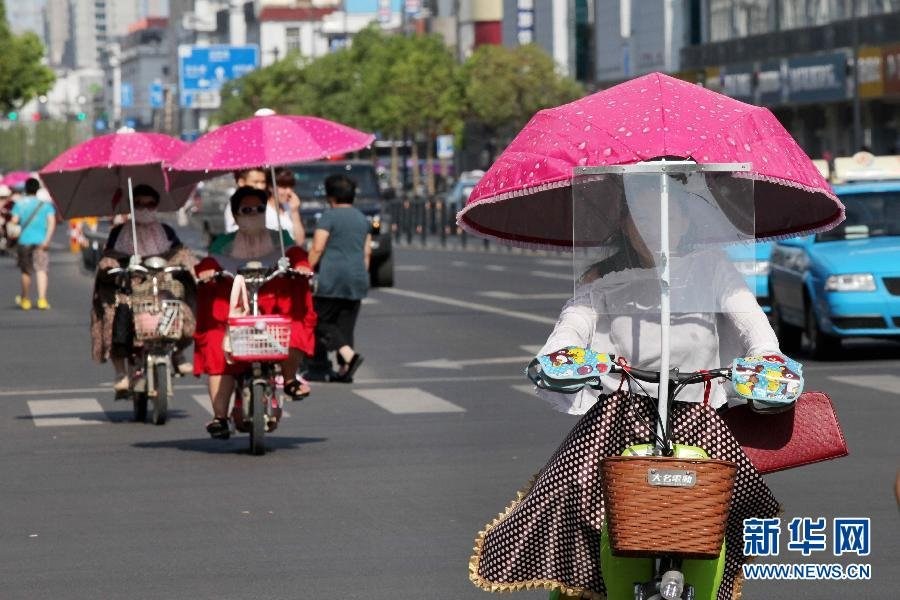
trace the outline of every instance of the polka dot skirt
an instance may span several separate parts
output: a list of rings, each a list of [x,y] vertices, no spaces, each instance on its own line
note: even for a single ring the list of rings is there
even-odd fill
[[[604,599],[605,591],[600,562],[601,527],[604,513],[601,489],[600,461],[607,456],[618,456],[629,445],[652,442],[655,425],[656,401],[644,396],[618,393],[602,397],[580,420],[527,489],[476,539],[475,553],[470,562],[470,577],[476,585],[490,591],[505,591],[536,588],[562,589],[585,598]],[[698,404],[676,403],[671,414],[676,443],[703,447],[711,457],[736,462],[738,468],[726,535],[726,564],[724,577],[718,593],[718,600],[729,600],[740,596],[740,567],[746,559],[743,555],[743,520],[747,518],[767,518],[777,516],[780,510],[778,503],[725,424],[712,408]]]

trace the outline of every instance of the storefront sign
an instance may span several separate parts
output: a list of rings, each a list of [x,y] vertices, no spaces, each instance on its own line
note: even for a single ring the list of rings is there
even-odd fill
[[[883,57],[882,61],[884,90],[886,95],[900,95],[900,44],[889,46],[883,48]]]
[[[753,73],[754,69],[752,64],[747,64],[743,65],[734,65],[723,68],[721,73],[722,87],[722,92],[726,95],[737,100],[748,102],[752,102],[753,98]]]
[[[809,103],[844,100],[848,98],[846,65],[848,57],[843,52],[823,55],[805,56],[788,59],[787,79],[788,91],[788,101],[797,103]]]
[[[784,100],[783,95],[785,88],[783,84],[783,60],[760,62],[757,73],[757,104],[765,106],[776,106],[782,104]]]
[[[860,97],[867,98],[881,98],[884,94],[884,84],[882,64],[883,60],[883,53],[881,47],[863,47],[859,49],[858,59],[859,73],[859,91]]]

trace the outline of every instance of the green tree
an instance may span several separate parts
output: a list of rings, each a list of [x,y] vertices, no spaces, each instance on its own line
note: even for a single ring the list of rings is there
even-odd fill
[[[455,60],[439,35],[407,37],[405,50],[393,64],[388,73],[390,84],[383,99],[399,116],[402,124],[408,130],[424,136],[426,143],[426,188],[429,195],[435,192],[433,163],[435,137],[438,133],[458,128],[461,122],[460,109],[461,93]],[[419,168],[413,170],[413,189],[419,188]],[[412,162],[417,168],[418,162],[417,144],[413,144]]]
[[[41,62],[44,54],[44,48],[38,36],[30,31],[16,36],[9,29],[4,1],[0,0],[0,64],[0,111],[5,113],[50,90],[55,80],[55,74]]]
[[[568,102],[583,96],[584,90],[576,81],[560,74],[551,56],[534,43],[513,48],[489,45],[480,46],[462,67],[465,110],[468,118],[481,124],[487,129],[496,147],[510,138],[539,110]]]
[[[281,114],[311,114],[314,104],[313,91],[309,89],[306,71],[307,62],[294,53],[264,68],[255,70],[241,78],[226,83],[221,90],[222,103],[220,108],[212,120],[220,125],[252,116],[255,111],[263,107],[272,109]]]

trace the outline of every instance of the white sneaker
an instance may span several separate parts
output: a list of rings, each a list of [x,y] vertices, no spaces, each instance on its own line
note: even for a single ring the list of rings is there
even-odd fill
[[[176,369],[179,374],[183,376],[189,375],[193,373],[193,363],[186,361],[180,363],[176,365]]]

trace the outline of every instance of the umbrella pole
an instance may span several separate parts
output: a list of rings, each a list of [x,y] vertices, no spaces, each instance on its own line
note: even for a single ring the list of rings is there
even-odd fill
[[[133,239],[133,255],[131,261],[132,264],[140,264],[140,255],[138,249],[137,233],[136,232],[135,210],[133,194],[132,180],[129,176],[127,180],[128,186],[128,192],[130,212],[130,217]]]
[[[281,206],[277,194],[277,186],[275,176],[275,170],[273,165],[270,165],[270,171],[272,183],[272,190],[273,198],[276,203],[276,211],[278,226],[280,250],[282,259],[286,256],[283,237],[283,230],[281,218]]]
[[[664,173],[660,173],[660,204],[661,260],[662,264],[661,281],[661,337],[660,360],[660,379],[658,391],[658,405],[659,419],[657,429],[658,438],[657,443],[657,449],[661,452],[665,452],[668,448],[668,441],[666,437],[669,403],[670,335],[670,281],[669,250],[669,226],[668,221],[669,203],[668,176]]]

